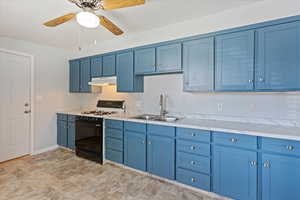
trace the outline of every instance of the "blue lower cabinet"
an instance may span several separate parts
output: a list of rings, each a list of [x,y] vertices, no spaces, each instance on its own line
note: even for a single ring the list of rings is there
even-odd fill
[[[210,174],[211,167],[210,162],[211,164],[211,160],[209,157],[199,156],[187,153],[181,152],[177,152],[176,159],[177,163],[177,167],[186,169],[191,170],[197,172],[203,173]]]
[[[67,121],[59,120],[57,122],[57,144],[60,146],[67,147],[68,143],[68,123]]]
[[[277,200],[300,199],[299,181],[300,179],[300,158],[291,157],[278,155],[267,154],[263,154],[262,157],[262,200]]]
[[[125,131],[124,136],[124,164],[135,169],[146,171],[146,135],[144,134],[129,131]]]
[[[105,157],[108,161],[109,160],[122,164],[123,162],[123,152],[110,149],[106,149],[105,152]]]
[[[75,150],[75,123],[73,122],[68,122],[68,132],[67,137],[68,143],[67,141],[68,145],[67,143],[68,148],[69,148],[73,150]]]
[[[185,184],[198,188],[208,191],[210,191],[210,176],[199,173],[194,172],[187,170],[178,168],[176,171],[176,180],[184,184]]]
[[[148,135],[147,142],[148,140],[147,149],[147,169],[150,173],[169,179],[175,179],[175,139],[162,137],[158,136],[154,136]]]
[[[214,146],[213,157],[213,167],[212,171],[213,175],[213,192],[217,193],[224,196],[239,200],[256,200],[257,198],[257,160],[257,152],[255,152],[227,147],[219,146]]]

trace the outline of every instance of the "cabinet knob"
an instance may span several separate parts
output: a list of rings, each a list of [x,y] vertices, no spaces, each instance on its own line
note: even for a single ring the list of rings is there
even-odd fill
[[[237,142],[238,140],[236,138],[232,138],[229,140],[233,143]]]
[[[150,146],[152,144],[150,140],[148,143]]]
[[[252,166],[256,166],[257,164],[257,162],[255,161],[251,161],[250,164]]]
[[[254,80],[250,79],[247,81],[251,84],[254,82],[252,81]]]
[[[286,149],[290,151],[294,150],[294,147],[290,145],[289,145],[285,148],[288,148]]]
[[[142,144],[145,144],[145,141],[142,141]]]
[[[259,80],[259,82],[264,82],[264,78],[260,77]]]
[[[192,133],[191,136],[195,137],[196,135],[196,133]]]
[[[266,168],[270,168],[270,163],[268,162],[266,162],[262,165]]]
[[[195,150],[197,148],[195,146],[191,146],[190,148],[191,150]]]
[[[191,165],[195,165],[197,163],[195,161],[191,161],[190,163]]]
[[[195,178],[191,178],[191,182],[194,182],[192,183],[196,182],[196,179]]]

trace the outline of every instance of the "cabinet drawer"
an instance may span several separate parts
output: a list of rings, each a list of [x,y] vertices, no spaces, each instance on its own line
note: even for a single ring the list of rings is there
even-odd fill
[[[123,152],[116,151],[112,150],[106,150],[105,155],[106,155],[106,159],[109,160],[119,163],[123,163]]]
[[[176,172],[177,176],[176,179],[180,182],[195,187],[206,190],[206,191],[210,191],[210,176],[186,170],[178,168]]]
[[[123,151],[123,142],[122,140],[114,139],[115,138],[106,137],[105,140],[105,145],[106,149],[110,149],[114,150]]]
[[[57,114],[57,119],[59,120],[63,120],[67,121],[68,119],[68,115],[66,114]]]
[[[177,143],[177,150],[181,152],[191,153],[200,155],[209,156],[210,154],[210,144],[207,144],[198,142],[194,142],[188,141],[178,140]]]
[[[105,127],[107,128],[118,129],[123,130],[123,121],[117,120],[105,120]]]
[[[71,122],[75,122],[76,118],[76,116],[74,115],[68,115],[68,121]]]
[[[142,123],[130,122],[125,122],[124,125],[124,129],[127,131],[139,132],[140,133],[146,134],[146,124]]]
[[[177,128],[177,138],[182,139],[192,140],[195,141],[210,142],[210,131],[204,130],[195,129],[181,128]]]
[[[257,149],[257,137],[255,136],[251,136],[238,134],[234,134],[221,132],[214,132],[213,135],[213,142],[216,144],[220,144],[232,146],[236,147],[240,147],[253,149]]]
[[[262,150],[270,151],[280,153],[292,155],[296,156],[300,156],[300,142],[298,141],[288,140],[269,138],[262,138]]]
[[[123,131],[118,129],[116,129],[106,128],[105,131],[105,136],[118,139],[122,140],[123,138]]]
[[[175,127],[166,126],[156,125],[151,125],[151,124],[147,126],[147,132],[151,135],[158,135],[162,136],[175,137]]]
[[[180,152],[178,152],[177,155],[177,167],[183,168],[191,170],[198,172],[207,173],[205,174],[210,174],[210,158],[206,157],[199,156],[191,154]]]

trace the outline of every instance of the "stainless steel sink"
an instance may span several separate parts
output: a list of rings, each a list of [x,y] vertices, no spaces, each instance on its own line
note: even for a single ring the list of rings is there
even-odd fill
[[[169,116],[163,116],[163,117],[159,115],[145,114],[141,115],[140,115],[132,117],[132,119],[140,119],[144,120],[157,121],[170,122],[174,122],[178,120],[178,118],[177,117]]]

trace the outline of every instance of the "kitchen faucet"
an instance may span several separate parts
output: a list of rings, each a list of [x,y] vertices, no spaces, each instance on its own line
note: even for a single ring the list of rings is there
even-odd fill
[[[166,110],[166,95],[162,94],[160,96],[160,117],[162,118],[166,117],[165,116],[168,112]]]

